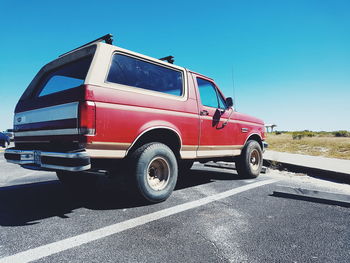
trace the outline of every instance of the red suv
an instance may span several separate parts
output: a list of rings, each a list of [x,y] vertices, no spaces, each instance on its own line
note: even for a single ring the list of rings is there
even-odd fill
[[[83,177],[78,176],[87,171],[109,171],[127,167],[124,172],[132,181],[137,193],[148,201],[155,202],[162,201],[169,197],[176,184],[178,173],[190,168],[195,160],[202,162],[213,161],[235,161],[238,174],[247,177],[255,177],[259,175],[262,165],[262,153],[265,145],[264,124],[262,120],[234,111],[231,98],[225,97],[212,79],[182,67],[172,64],[172,56],[162,60],[153,58],[112,45],[111,36],[107,35],[63,55],[41,68],[21,97],[16,107],[14,121],[15,147],[6,150],[5,157],[9,162],[16,163],[25,168],[56,171],[59,178],[63,183],[69,184]],[[79,183],[84,184],[82,178]]]

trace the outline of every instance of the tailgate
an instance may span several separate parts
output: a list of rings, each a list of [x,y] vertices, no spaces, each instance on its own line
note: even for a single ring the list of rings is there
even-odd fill
[[[80,141],[79,137],[78,122],[78,110],[79,102],[73,102],[36,109],[18,113],[15,114],[14,121],[14,132],[16,148],[24,149],[59,150],[71,150],[81,148],[77,145],[73,145]]]
[[[15,109],[14,126],[14,130],[15,148],[21,150],[34,150],[57,151],[69,152],[83,149],[87,134],[94,133],[94,128],[85,127],[84,114],[90,110],[90,105],[94,110],[94,104],[91,106],[86,100],[86,91],[85,80],[89,71],[95,50],[95,47],[89,47],[57,59],[43,67],[35,77],[20,99]],[[90,118],[95,113],[93,109]]]

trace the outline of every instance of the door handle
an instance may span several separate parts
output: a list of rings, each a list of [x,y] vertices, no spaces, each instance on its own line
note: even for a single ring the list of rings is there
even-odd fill
[[[210,113],[206,110],[201,110],[200,113],[201,116],[208,116],[209,114]]]

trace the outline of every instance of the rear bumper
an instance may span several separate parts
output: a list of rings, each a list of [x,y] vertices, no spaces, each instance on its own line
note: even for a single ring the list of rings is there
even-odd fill
[[[51,170],[82,171],[87,170],[91,168],[91,161],[89,155],[84,151],[72,153],[53,152],[49,152],[33,150],[18,150],[13,148],[5,149],[4,157],[8,162],[18,164],[27,168],[33,167],[34,169]]]

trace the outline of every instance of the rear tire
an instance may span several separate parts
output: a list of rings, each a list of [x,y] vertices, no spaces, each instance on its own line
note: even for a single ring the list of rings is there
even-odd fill
[[[258,177],[261,171],[263,162],[263,157],[261,148],[260,144],[256,141],[252,140],[249,140],[244,147],[241,154],[236,160],[235,164],[238,175],[247,178],[254,178]]]
[[[178,174],[177,160],[172,150],[167,146],[161,143],[148,143],[135,150],[131,155],[131,168],[132,173],[131,175],[138,194],[144,199],[150,202],[155,203],[166,200],[171,194],[176,185]]]

